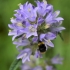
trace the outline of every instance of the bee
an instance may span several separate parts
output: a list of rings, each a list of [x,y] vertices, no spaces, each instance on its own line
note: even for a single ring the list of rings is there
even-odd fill
[[[46,52],[46,47],[44,43],[45,42],[39,41],[38,46],[38,52],[39,50],[41,54],[42,53]]]

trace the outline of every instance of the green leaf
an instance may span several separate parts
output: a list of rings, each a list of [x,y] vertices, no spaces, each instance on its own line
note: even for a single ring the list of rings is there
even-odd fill
[[[11,65],[9,69],[10,70],[16,70],[19,66],[21,62],[21,59],[17,60],[16,58]]]

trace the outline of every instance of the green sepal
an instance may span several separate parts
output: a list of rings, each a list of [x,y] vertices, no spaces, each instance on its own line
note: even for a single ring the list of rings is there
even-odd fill
[[[63,41],[64,41],[64,40],[62,35],[59,31],[58,34]]]
[[[20,35],[15,38],[16,39],[17,39],[23,36],[23,34]]]
[[[11,65],[9,69],[10,70],[18,70],[16,69],[20,66],[21,60],[22,59],[17,60],[16,58]]]

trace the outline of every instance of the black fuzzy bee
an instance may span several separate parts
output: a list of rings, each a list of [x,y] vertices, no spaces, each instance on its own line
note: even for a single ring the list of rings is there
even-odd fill
[[[42,53],[46,52],[46,47],[44,43],[45,42],[39,41],[38,46],[38,51],[40,51]]]

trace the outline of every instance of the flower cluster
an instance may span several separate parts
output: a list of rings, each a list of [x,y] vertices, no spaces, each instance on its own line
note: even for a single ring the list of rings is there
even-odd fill
[[[44,60],[43,62],[39,62],[39,60],[34,58],[33,56],[29,57],[31,58],[31,62],[27,63],[29,62],[25,62],[23,65],[22,63],[21,70],[55,70],[57,69],[53,66],[52,65],[52,64],[56,65],[54,64],[62,64],[62,62],[63,58],[62,58],[58,55],[54,56],[51,60],[50,58],[50,64],[47,64],[48,59],[47,61]]]
[[[47,51],[49,47],[50,48],[53,48],[54,47],[54,43],[53,45],[52,40],[54,40],[61,31],[65,29],[65,28],[61,26],[62,22],[64,19],[62,17],[58,17],[58,16],[60,12],[59,10],[58,10],[54,12],[53,7],[52,5],[46,3],[48,2],[45,0],[41,1],[43,2],[37,1],[34,2],[38,5],[35,6],[28,2],[26,2],[26,3],[22,5],[23,4],[19,4],[19,9],[15,10],[16,13],[14,15],[15,18],[11,18],[11,23],[13,23],[8,25],[11,30],[10,29],[8,35],[11,36],[13,36],[12,39],[14,45],[15,43],[17,50],[18,48],[19,54],[17,57],[17,59],[22,59],[22,63],[25,63],[26,61],[30,61],[30,56],[33,55],[37,58],[42,58],[43,53]],[[57,62],[53,60],[55,59],[52,59],[52,63],[55,63],[53,62],[57,63]],[[49,69],[49,65],[46,69],[48,70],[52,70],[53,69]],[[36,69],[31,69],[34,70]],[[52,68],[51,66],[50,68]]]

